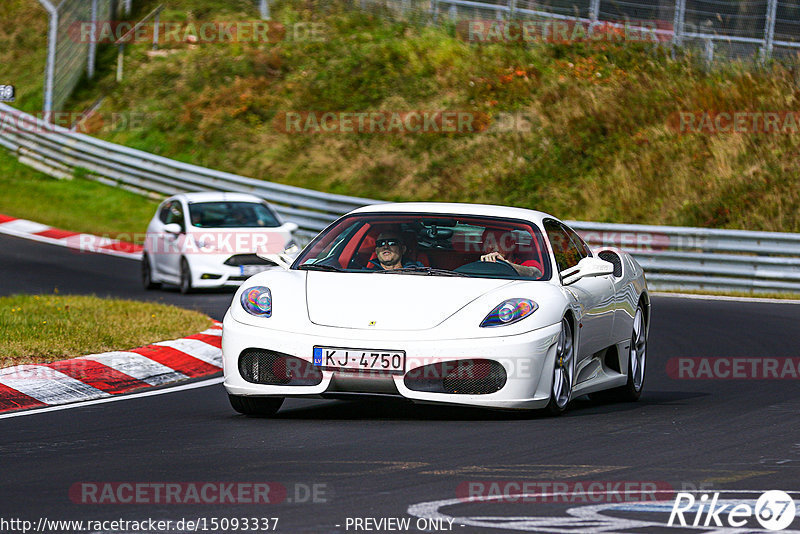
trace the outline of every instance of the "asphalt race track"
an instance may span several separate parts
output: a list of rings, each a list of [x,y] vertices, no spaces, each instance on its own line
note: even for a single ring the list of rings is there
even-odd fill
[[[201,520],[197,532],[243,532],[233,527],[233,518],[278,518],[277,533],[421,532],[426,525],[431,532],[710,532],[712,528],[666,528],[674,490],[708,488],[724,492],[720,498],[752,503],[764,490],[800,491],[800,391],[798,379],[770,380],[673,379],[666,373],[667,360],[678,357],[796,357],[800,339],[800,305],[654,297],[645,392],[638,404],[598,404],[581,398],[560,418],[411,405],[400,402],[288,401],[275,419],[248,418],[234,413],[220,384],[170,393],[0,420],[0,532],[22,532],[1,520],[20,519],[38,525],[40,520],[172,520],[172,533],[195,528],[176,529],[176,520]],[[220,320],[230,301],[231,291],[183,296],[175,290],[144,292],[140,287],[137,261],[91,254],[0,236],[0,294],[62,292],[158,300],[200,310]],[[224,503],[180,504],[127,503],[95,504],[74,488],[105,488],[122,483],[270,483],[271,504]],[[585,496],[518,499],[528,502],[460,502],[465,488],[511,487],[509,481],[542,484],[594,481],[604,484],[626,481],[640,488],[644,482],[664,490],[664,506],[622,504],[610,497],[591,501]],[[110,523],[96,530],[50,528],[47,532],[134,532]],[[356,523],[355,518],[410,520],[407,530],[394,523]],[[789,528],[800,530],[800,517]]]

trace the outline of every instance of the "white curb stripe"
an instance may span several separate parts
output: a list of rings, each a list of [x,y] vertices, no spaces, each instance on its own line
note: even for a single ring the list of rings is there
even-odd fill
[[[222,367],[222,351],[218,348],[196,339],[180,339],[155,343],[152,345],[169,347],[188,354],[193,357],[220,368]]]
[[[78,234],[62,238],[58,238],[36,235],[37,233],[49,230],[59,230],[59,229],[24,219],[17,219],[0,224],[0,233],[38,242],[61,246],[87,253],[96,253],[132,259],[141,260],[142,252],[126,252],[103,248],[120,242],[110,238],[103,238],[87,234]]]
[[[116,351],[81,357],[77,359],[93,360],[139,380],[154,386],[189,378],[187,376],[151,359],[136,353]]]
[[[111,395],[48,367],[37,365],[22,365],[9,368],[0,378],[0,383],[46,404],[55,404],[75,401],[102,398]]]
[[[209,329],[202,332],[200,332],[200,334],[216,336],[220,336],[222,335],[222,331],[223,330],[214,328],[215,329]]]
[[[45,407],[0,414],[0,419],[20,417],[35,415],[43,413],[73,409],[95,404],[103,404],[113,402],[124,401],[185,391],[219,384],[224,382],[224,378],[219,377],[200,382],[178,385],[163,389],[150,390],[138,393],[111,396],[107,398],[97,399],[69,404],[56,406]]]
[[[51,229],[49,226],[34,222],[22,219],[12,221],[1,224],[3,229],[18,233],[36,233]]]

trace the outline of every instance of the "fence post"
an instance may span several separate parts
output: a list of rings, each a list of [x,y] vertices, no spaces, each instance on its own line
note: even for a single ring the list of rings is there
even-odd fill
[[[600,0],[591,0],[590,7],[590,11],[589,15],[592,22],[597,22],[599,16],[600,4]]]
[[[516,0],[509,0],[509,17],[508,15],[509,20],[513,20],[515,16],[516,8]]]
[[[45,72],[44,97],[43,110],[45,117],[49,118],[53,110],[54,80],[56,57],[58,34],[59,16],[57,8],[48,0],[39,0],[40,4],[49,12],[48,43],[48,54]]]
[[[91,33],[90,42],[88,46],[87,71],[87,75],[89,79],[93,78],[95,71],[97,41],[98,7],[98,0],[92,0],[91,7]]]
[[[682,45],[683,35],[683,29],[685,13],[685,0],[676,0],[674,21],[673,26],[673,44],[678,46]]]
[[[776,18],[777,0],[768,0],[767,11],[764,35],[765,35],[764,41],[764,45],[762,53],[762,59],[766,60],[770,58],[773,51],[774,33]]]
[[[259,4],[260,13],[262,20],[270,20],[271,17],[269,7],[268,0],[260,0],[260,6]]]
[[[154,21],[154,26],[153,47],[153,51],[158,49],[159,38],[160,20],[160,11],[158,11],[155,16]]]

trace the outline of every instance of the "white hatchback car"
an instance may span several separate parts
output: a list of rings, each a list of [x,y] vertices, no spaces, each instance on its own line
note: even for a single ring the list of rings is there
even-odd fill
[[[220,192],[180,193],[163,201],[148,226],[142,261],[142,281],[145,289],[154,289],[165,283],[176,284],[184,294],[196,288],[206,288],[241,285],[244,280],[261,271],[271,268],[274,264],[256,255],[258,253],[279,253],[295,244],[292,233],[299,227],[294,222],[283,223],[273,209],[261,198],[248,194]]]

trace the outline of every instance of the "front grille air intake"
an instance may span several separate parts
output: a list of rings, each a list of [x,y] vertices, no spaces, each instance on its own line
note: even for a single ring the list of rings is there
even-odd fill
[[[507,375],[504,367],[496,361],[484,359],[469,359],[432,364],[416,368],[408,372],[404,377],[404,383],[407,388],[416,391],[455,394],[474,395],[495,393],[504,387],[507,381]]]
[[[320,384],[323,378],[321,370],[307,361],[290,355],[264,349],[249,348],[241,352],[239,359],[239,372],[244,379],[249,382],[259,384],[287,386],[314,386]]]

